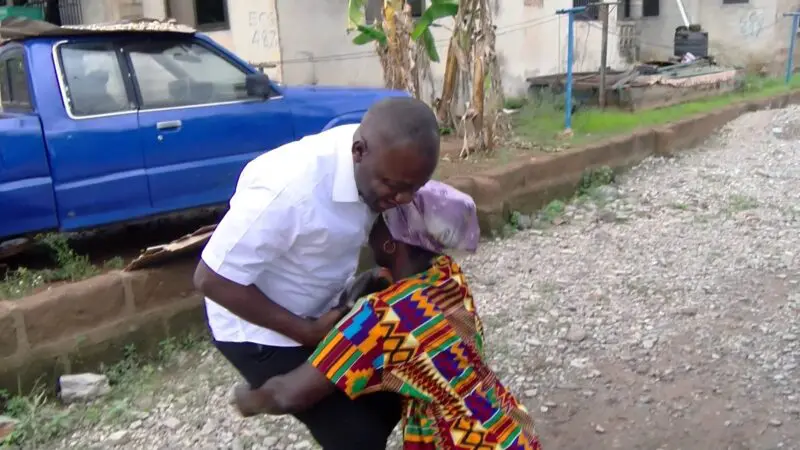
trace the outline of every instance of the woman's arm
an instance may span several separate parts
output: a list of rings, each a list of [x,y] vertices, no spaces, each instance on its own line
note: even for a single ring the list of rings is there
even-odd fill
[[[252,390],[248,384],[241,384],[236,387],[235,395],[236,405],[243,416],[247,417],[259,414],[281,415],[294,413],[305,410],[336,390],[336,386],[318,370],[308,363],[304,364],[287,374],[271,378],[263,386]]]

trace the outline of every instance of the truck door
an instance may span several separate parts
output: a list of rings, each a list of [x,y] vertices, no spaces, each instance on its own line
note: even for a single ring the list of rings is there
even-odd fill
[[[140,105],[139,120],[152,203],[160,211],[190,208],[227,202],[233,193],[239,175],[245,164],[258,155],[294,139],[291,111],[283,98],[278,95],[268,100],[249,98],[245,88],[245,78],[253,69],[244,65],[209,41],[192,37],[187,38],[131,41],[124,49],[132,68]]]
[[[33,107],[30,94],[28,68],[23,47],[19,45],[7,45],[0,54],[0,100],[2,107],[0,114],[0,218],[0,241],[6,237],[43,230],[58,228],[58,223],[52,181],[39,117]]]
[[[43,119],[60,221],[63,228],[68,230],[123,221],[148,215],[152,212],[139,135],[135,99],[126,63],[122,57],[120,47],[113,42],[76,39],[72,41],[64,41],[55,45],[57,80],[53,79],[53,89],[48,81],[52,75],[42,70],[42,96],[50,112]]]

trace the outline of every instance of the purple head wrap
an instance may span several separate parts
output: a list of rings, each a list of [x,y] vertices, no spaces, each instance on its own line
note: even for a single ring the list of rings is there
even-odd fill
[[[418,191],[410,203],[385,211],[383,217],[393,238],[399,241],[437,253],[447,250],[460,250],[474,252],[477,248],[480,235],[476,206],[473,199],[468,195],[446,184],[431,179]]]

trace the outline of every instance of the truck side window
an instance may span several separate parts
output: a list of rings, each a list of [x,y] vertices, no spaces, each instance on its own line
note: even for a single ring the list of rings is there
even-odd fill
[[[165,42],[150,42],[133,44],[125,50],[130,58],[142,99],[142,109],[166,108],[240,101],[248,99],[245,87],[246,72],[229,61],[198,43],[190,41],[167,41]]]
[[[76,116],[90,116],[130,111],[136,108],[129,98],[117,53],[112,46],[104,44],[67,44],[59,47],[59,53],[69,107],[72,114]]]
[[[3,55],[0,61],[0,99],[2,102],[2,109],[6,111],[31,111],[32,107],[28,86],[27,74],[22,51],[11,51]]]

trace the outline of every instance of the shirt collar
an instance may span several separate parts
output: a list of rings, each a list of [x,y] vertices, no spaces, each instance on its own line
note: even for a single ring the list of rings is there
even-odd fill
[[[352,126],[344,126],[349,130],[344,130],[338,138],[336,146],[337,158],[332,189],[332,198],[335,202],[352,203],[361,201],[355,180],[354,167],[352,156],[352,147],[354,134],[359,125]]]

